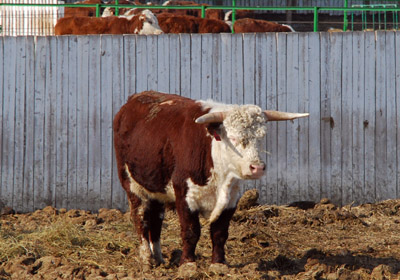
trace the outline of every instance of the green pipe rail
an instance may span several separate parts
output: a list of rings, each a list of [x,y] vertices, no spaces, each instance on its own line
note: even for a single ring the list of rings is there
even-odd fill
[[[96,7],[96,16],[99,17],[101,8],[111,7],[116,9],[116,16],[118,13],[118,9],[125,8],[140,8],[152,10],[153,9],[170,9],[201,10],[201,17],[205,18],[205,13],[207,9],[226,10],[232,10],[232,24],[234,23],[237,10],[264,11],[309,11],[313,13],[313,31],[318,33],[318,19],[319,21],[318,13],[321,11],[344,11],[343,31],[347,31],[348,26],[347,15],[348,12],[360,12],[364,13],[369,12],[400,12],[400,8],[396,7],[322,7],[318,6],[296,7],[284,7],[262,6],[253,7],[243,6],[236,6],[236,1],[232,0],[232,6],[182,6],[142,5],[136,5],[118,4],[118,0],[115,4],[32,4],[10,3],[0,3],[0,7],[5,6],[40,7]],[[347,1],[344,2],[347,6]]]

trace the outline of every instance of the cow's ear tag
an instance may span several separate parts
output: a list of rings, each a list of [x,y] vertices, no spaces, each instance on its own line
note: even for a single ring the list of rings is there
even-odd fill
[[[213,130],[213,135],[216,141],[221,141],[221,137],[214,131]]]

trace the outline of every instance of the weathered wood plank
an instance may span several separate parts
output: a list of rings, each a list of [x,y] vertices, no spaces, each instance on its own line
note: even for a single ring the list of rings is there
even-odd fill
[[[201,53],[202,47],[201,43],[202,39],[201,34],[192,34],[191,41],[191,74],[190,78],[191,82],[190,91],[188,94],[190,94],[190,98],[198,100],[202,99],[201,94]]]
[[[179,68],[175,69],[172,70],[174,70],[173,74],[178,73],[179,69],[180,70],[181,82],[180,94],[187,97],[190,97],[191,85],[191,74],[192,76],[191,69],[191,35],[189,34],[180,34],[180,64]]]
[[[119,111],[121,106],[126,102],[125,97],[123,86],[124,84],[125,74],[123,70],[124,61],[123,40],[122,36],[112,36],[112,43],[110,51],[111,51],[113,58],[112,71],[113,75],[112,86],[112,105],[113,103],[112,112],[112,118]],[[127,206],[127,200],[125,191],[120,187],[112,188],[112,201],[111,208],[121,208]],[[116,161],[114,153],[112,155],[112,182],[118,182],[119,180],[118,174],[116,166]],[[147,37],[145,36],[137,36],[137,42],[142,37]],[[146,78],[148,73],[145,73],[144,78]],[[110,125],[112,131],[112,122]],[[148,44],[144,46],[148,48]],[[145,69],[149,69],[148,65]],[[112,142],[112,139],[108,140]],[[153,50],[155,48],[152,46]],[[115,151],[112,149],[113,153]],[[138,60],[138,57],[135,58]]]
[[[163,92],[169,92],[170,90],[170,81],[169,76],[170,70],[169,55],[171,51],[169,47],[169,36],[165,34],[161,34],[163,35],[159,35],[158,40],[157,49],[158,63],[157,67],[158,79],[158,86],[157,90]],[[125,54],[126,56],[126,51]]]
[[[396,146],[397,154],[397,176],[396,174],[397,182],[397,190],[396,197],[399,197],[400,191],[400,129],[399,125],[398,125],[396,129],[397,133],[397,148]],[[396,124],[400,124],[400,97],[399,99],[400,93],[400,88],[397,83],[397,85],[395,93],[397,97],[396,100]],[[396,81],[400,81],[400,48],[396,48],[395,52],[396,62],[395,77]],[[396,46],[400,46],[400,32],[395,33],[395,44]]]
[[[77,84],[78,76],[78,54],[79,50],[78,45],[78,40],[77,36],[70,36],[68,43],[68,64],[69,68],[68,91],[68,138],[67,142],[68,158],[68,184],[67,209],[76,208],[77,186],[77,169],[76,165],[77,155],[77,124],[78,82]]]
[[[364,89],[365,81],[365,46],[364,44],[365,40],[364,36],[365,32],[353,33],[353,41],[352,52],[353,62],[352,71],[353,75],[352,80],[353,87],[352,88],[352,134],[352,181],[351,196],[351,201],[349,200],[345,203],[349,203],[358,197],[362,197],[365,195],[364,184],[364,168],[365,170],[364,161],[365,149],[364,145],[365,141],[364,136],[364,97],[365,87]]]
[[[5,133],[3,129],[3,123],[5,123],[5,121],[3,117],[3,100],[5,97],[5,91],[3,90],[0,93],[0,182],[3,182],[3,174],[2,176],[3,168],[3,138],[5,135]],[[4,65],[4,48],[5,44],[4,40],[4,36],[3,35],[0,39],[0,88],[3,89],[4,81],[5,72]],[[0,204],[6,204],[9,202],[4,199],[4,198],[0,198]],[[1,186],[0,191],[0,197],[2,197],[3,192],[3,188]]]
[[[34,210],[34,170],[34,119],[35,109],[34,105],[35,99],[35,44],[34,37],[26,37],[26,47],[25,51],[26,59],[25,65],[26,69],[25,89],[26,90],[25,103],[30,106],[25,107],[26,124],[25,137],[24,167],[23,200],[24,204],[21,211],[26,212]]]
[[[124,43],[125,65],[124,71],[125,75],[125,101],[131,95],[136,92],[136,62],[137,64],[136,57],[136,35],[124,35]],[[110,54],[106,53],[105,48],[102,52],[102,56],[101,65],[106,65],[108,64],[103,64],[103,56],[107,55],[109,57],[104,59],[111,63],[113,62],[109,60]],[[103,67],[101,73],[102,73],[102,77],[101,81],[104,82],[104,77],[103,73],[107,72],[107,74],[110,70]],[[110,86],[112,82],[108,78],[106,84],[107,88],[107,91],[111,92]],[[112,39],[107,39],[106,40],[107,36],[102,36],[102,42],[108,42]],[[111,74],[111,78],[113,73],[108,73]]]
[[[376,181],[375,168],[375,130],[376,126],[375,111],[376,104],[375,95],[376,76],[375,63],[376,49],[375,32],[365,32],[365,86],[364,97],[365,103],[364,124],[363,122],[365,141],[365,153],[364,157],[365,161],[365,186],[364,184],[365,192],[365,200],[371,202],[375,202]]]
[[[46,65],[45,100],[44,109],[45,111],[44,128],[44,187],[46,190],[44,197],[46,205],[54,205],[55,197],[55,185],[56,163],[56,135],[57,131],[56,122],[56,73],[57,41],[55,36],[50,37],[46,37],[47,42],[46,43]]]
[[[101,124],[100,122],[101,118],[101,100],[99,96],[101,89],[101,36],[94,36],[89,43],[89,81],[88,104],[89,104],[88,111],[88,143],[89,141],[88,150],[88,200],[91,201],[89,210],[96,210],[102,207],[100,199],[101,190],[100,186],[101,182],[100,178],[101,178]]]
[[[79,209],[88,207],[87,203],[88,199],[88,153],[89,143],[88,136],[89,124],[88,120],[89,92],[89,71],[93,71],[89,67],[89,55],[90,51],[89,46],[89,37],[85,36],[78,36],[78,60],[77,62],[78,66],[77,70],[78,74],[77,85],[77,128],[77,151],[76,158],[77,180],[77,184],[76,207],[81,208]]]
[[[287,131],[288,127],[288,122],[279,122],[277,125],[278,146],[276,151],[278,156],[277,167],[278,165],[278,203],[280,204],[287,203],[289,198],[288,196],[289,188],[288,190],[287,171],[288,139]],[[277,106],[276,110],[283,111],[287,111],[287,97],[288,99],[287,83],[287,34],[283,33],[277,33],[277,50],[279,50],[277,53]]]
[[[46,66],[47,42],[46,37],[37,37],[35,52],[36,61],[35,66],[35,98],[34,105],[35,109],[34,118],[34,190],[33,194],[34,198],[34,208],[39,209],[48,205],[46,199],[48,191],[44,185],[44,151],[45,109],[45,96],[46,74]]]
[[[278,122],[267,122],[266,149],[268,153],[266,159],[267,159],[266,163],[267,199],[266,203],[277,204],[279,200],[278,177],[278,143],[281,139],[278,139]],[[266,96],[265,100],[266,104],[265,108],[271,110],[278,110],[277,81],[276,83],[277,75],[277,54],[276,56],[278,42],[276,34],[272,33],[269,33],[265,35],[266,37],[266,67]]]
[[[397,197],[397,182],[396,175],[398,167],[397,166],[396,150],[397,146],[396,139],[396,129],[398,129],[399,125],[396,121],[396,114],[400,112],[396,109],[396,84],[398,81],[396,78],[395,51],[398,46],[395,48],[395,31],[387,31],[385,34],[385,52],[386,56],[385,61],[385,69],[386,99],[386,115],[387,147],[387,175],[386,173],[387,179],[386,184],[387,196],[383,199]],[[397,87],[399,87],[398,83]]]
[[[221,65],[222,71],[221,79],[222,89],[222,95],[221,102],[228,103],[230,104],[232,101],[231,95],[232,87],[232,81],[231,83],[232,75],[232,36],[229,34],[221,34],[221,59],[222,67]]]
[[[300,200],[299,176],[300,175],[299,170],[299,133],[300,125],[298,119],[292,123],[288,122],[287,125],[287,169],[288,201],[289,203]],[[286,110],[290,112],[298,112],[299,106],[299,70],[299,34],[297,33],[287,34],[287,63],[286,70],[287,72],[286,77],[287,81],[286,90],[287,106]]]
[[[246,82],[246,86],[244,86],[243,91],[243,104],[255,104],[256,100],[255,83],[256,78],[255,77],[255,33],[251,34],[243,34],[243,78]]]
[[[219,34],[212,34],[212,38],[211,49],[213,50],[211,54],[212,56],[212,73],[211,77],[212,81],[211,89],[212,93],[212,98],[217,101],[221,102],[222,94],[222,87],[223,85],[221,80],[222,76],[222,71],[221,50],[221,42],[219,38]]]
[[[157,90],[158,88],[158,73],[157,69],[158,63],[158,54],[157,56],[158,51],[156,47],[157,45],[158,36],[156,35],[147,35],[147,46],[146,48],[148,68],[147,78],[148,90]]]
[[[182,80],[179,72],[180,66],[181,55],[180,44],[180,38],[178,34],[170,34],[173,35],[169,37],[169,48],[171,52],[170,54],[169,67],[169,80],[170,86],[169,93],[180,94],[181,94],[181,80]],[[187,54],[182,53],[182,57],[183,56]]]
[[[56,148],[57,153],[56,158],[56,165],[55,192],[56,196],[55,207],[60,208],[66,208],[68,205],[68,103],[69,57],[68,49],[69,37],[63,36],[57,36],[57,48],[58,54],[56,58],[56,78],[57,82],[56,95],[56,107],[57,105],[56,120],[57,133]]]
[[[101,72],[101,90],[100,88],[101,109],[102,115],[100,123],[101,129],[101,163],[100,202],[103,208],[112,208],[112,190],[115,188],[122,188],[118,181],[114,184],[112,175],[114,166],[113,161],[114,153],[113,155],[112,134],[113,110],[113,67],[109,67],[114,64],[113,57],[113,51],[112,47],[113,43],[113,36],[103,35],[101,38],[101,65],[107,65],[107,67],[102,67]],[[136,84],[136,36],[125,36],[125,52],[126,56],[125,73],[129,73],[128,77],[125,80],[126,89],[128,88],[134,92]]]
[[[387,61],[386,56],[386,39],[385,32],[376,32],[376,79],[376,107],[375,111],[376,125],[375,134],[376,132],[375,143],[375,147],[376,155],[375,159],[376,181],[376,188],[381,191],[377,192],[377,200],[381,200],[390,198],[390,191],[388,188],[388,179],[387,174],[388,170],[387,165],[387,161],[388,157],[387,152],[387,102],[386,71],[386,65]]]
[[[337,131],[337,137],[341,139],[341,147],[335,146],[334,150],[340,151],[342,155],[340,166],[338,161],[337,168],[337,172],[341,168],[341,180],[340,188],[342,189],[341,196],[341,203],[347,204],[352,202],[352,178],[353,174],[352,163],[352,145],[353,117],[354,115],[352,111],[353,85],[353,55],[348,56],[342,55],[342,74],[341,81],[342,85],[341,94],[341,103],[340,105],[341,109],[337,108],[335,111],[337,118],[341,118],[341,131]],[[353,32],[347,32],[343,34],[342,53],[346,50],[353,50]],[[335,97],[336,100],[340,97]],[[337,182],[339,185],[339,180]],[[339,142],[337,142],[338,146]]]
[[[232,73],[232,81],[231,79],[232,87],[231,91],[232,99],[232,103],[237,104],[244,104],[244,94],[243,89],[244,91],[243,70],[244,72],[243,65],[243,34],[232,34]]]
[[[342,63],[343,43],[343,33],[332,33],[330,36],[330,42],[331,49],[329,55],[330,56],[328,61],[329,65],[329,80],[327,81],[329,85],[329,91],[330,105],[331,109],[329,123],[331,127],[331,131],[330,146],[331,144],[330,152],[332,153],[331,160],[331,185],[328,194],[334,203],[340,204],[342,201],[342,139],[342,102],[341,103],[342,95],[342,74],[343,68]]]
[[[329,33],[320,33],[320,60],[321,92],[320,104],[321,116],[319,120],[321,129],[321,181],[320,183],[321,197],[331,198],[330,192],[331,186],[331,132],[334,121],[331,116],[331,106],[330,76],[329,62],[331,49],[330,38]]]
[[[148,80],[147,75],[148,77],[147,48],[147,36],[136,36],[136,77],[136,92],[140,92],[144,91],[148,89]]]
[[[27,58],[25,53],[26,47],[26,42],[25,37],[16,37],[16,44],[18,47],[16,50],[16,57],[15,63],[16,67],[15,84],[15,136],[14,140],[15,144],[14,167],[13,206],[14,208],[21,209],[24,207],[24,191],[23,187],[24,183],[24,151],[25,117],[25,98],[26,94],[25,89],[26,63]]]
[[[213,97],[212,90],[212,74],[213,62],[212,58],[214,50],[212,48],[212,34],[201,34],[201,46],[202,44],[201,51],[201,72],[200,77],[201,91],[200,95],[202,100],[210,99]]]

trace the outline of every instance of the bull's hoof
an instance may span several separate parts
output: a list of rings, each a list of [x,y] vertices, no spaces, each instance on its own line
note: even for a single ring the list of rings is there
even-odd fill
[[[178,273],[178,277],[181,278],[187,279],[188,278],[193,278],[197,276],[198,275],[197,266],[195,262],[189,262],[182,264],[179,268]]]
[[[229,269],[227,265],[226,264],[218,263],[214,263],[210,265],[209,269],[209,273],[212,275],[221,275],[219,276],[227,275],[229,273]]]

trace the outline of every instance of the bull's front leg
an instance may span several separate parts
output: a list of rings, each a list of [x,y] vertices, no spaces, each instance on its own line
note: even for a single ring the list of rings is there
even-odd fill
[[[181,237],[183,245],[181,258],[180,261],[180,265],[186,263],[195,261],[195,249],[201,233],[199,218],[199,211],[191,211],[184,197],[176,197],[176,208],[180,223],[181,227]]]
[[[213,249],[212,254],[212,263],[225,263],[225,252],[224,247],[226,242],[228,238],[228,232],[230,220],[231,220],[236,209],[235,207],[230,209],[225,209],[221,214],[218,219],[211,223],[210,228],[210,235],[212,242]]]

